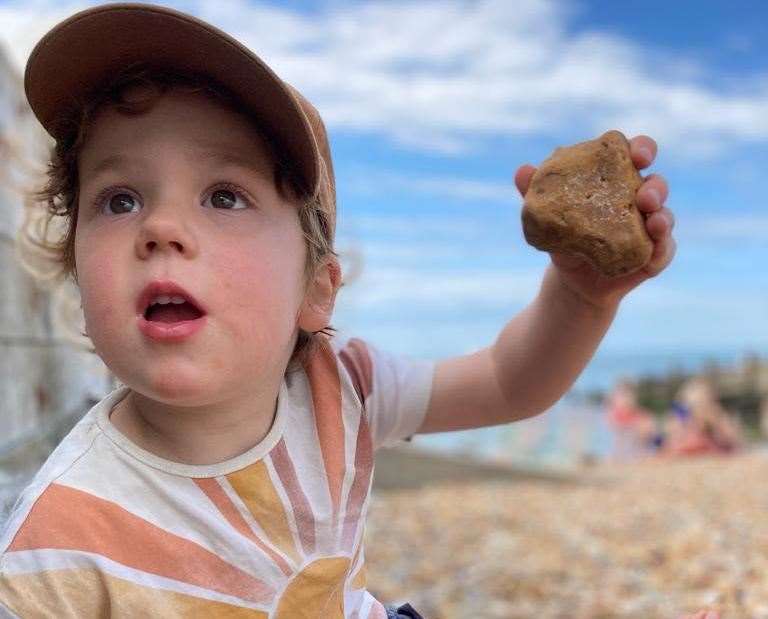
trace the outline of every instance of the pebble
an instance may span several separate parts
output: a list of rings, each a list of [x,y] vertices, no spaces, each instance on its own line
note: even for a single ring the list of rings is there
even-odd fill
[[[378,492],[373,496],[366,533],[369,590],[382,601],[407,599],[426,619],[442,618],[564,619],[673,618],[708,607],[720,612],[722,619],[768,619],[768,490],[768,453],[746,453],[734,456],[677,460],[663,459],[600,465],[585,471],[581,482],[567,485],[536,481],[491,481],[471,484],[443,483],[425,489]]]

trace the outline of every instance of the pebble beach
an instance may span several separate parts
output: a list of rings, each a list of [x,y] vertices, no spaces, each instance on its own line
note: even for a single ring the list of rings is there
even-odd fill
[[[754,451],[740,455],[679,460],[654,459],[618,464],[595,464],[563,479],[532,479],[512,472],[505,478],[492,477],[455,481],[440,479],[415,487],[375,489],[366,532],[368,589],[386,603],[410,602],[426,618],[557,619],[672,618],[707,607],[720,611],[723,619],[768,619],[768,452]]]

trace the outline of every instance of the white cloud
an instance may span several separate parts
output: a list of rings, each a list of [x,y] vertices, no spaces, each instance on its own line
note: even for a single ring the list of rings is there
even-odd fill
[[[664,316],[665,326],[678,329],[680,324],[690,323],[694,319],[706,319],[713,316],[728,316],[735,317],[740,307],[764,307],[768,302],[762,301],[755,295],[752,287],[742,282],[734,282],[727,286],[723,286],[716,295],[707,289],[703,289],[700,281],[681,284],[672,281],[663,274],[659,278],[644,283],[627,297],[622,305],[626,311],[638,318]],[[743,301],[747,305],[739,305]]]
[[[502,183],[450,176],[415,176],[396,171],[370,168],[353,170],[345,184],[347,189],[360,195],[381,195],[383,187],[386,191],[403,190],[410,195],[422,195],[466,202],[470,201],[495,202],[511,206],[519,206],[521,199],[512,182]],[[407,217],[383,216],[351,216],[343,220],[344,232],[351,233],[357,232],[367,235],[405,235],[427,237],[438,235],[445,237],[474,237],[488,233],[488,222],[472,217],[452,216],[439,219],[421,217],[415,213]],[[677,224],[674,234],[680,241],[697,244],[710,243],[714,241],[741,242],[768,242],[768,215],[752,211],[735,211],[729,215],[701,215],[687,211],[677,214]],[[733,183],[741,179],[741,185],[752,185],[758,182],[761,170],[741,165],[728,172]]]
[[[447,310],[461,306],[472,307],[477,309],[510,308],[529,303],[538,293],[546,260],[540,266],[525,268],[517,265],[504,269],[474,265],[463,268],[449,267],[437,260],[432,261],[434,248],[417,246],[414,250],[422,259],[398,265],[384,251],[361,270],[361,276],[342,294],[361,309],[377,307],[396,308],[403,304],[421,309]],[[702,286],[702,281],[693,281],[681,284],[670,275],[662,274],[659,278],[650,280],[634,291],[622,304],[622,312],[636,318],[665,316],[665,323],[670,317],[672,326],[687,322],[694,307],[698,318],[705,319],[712,316],[735,316],[737,311],[746,316],[745,306],[750,308],[749,316],[763,313],[768,303],[757,296],[752,286],[743,282],[732,282],[727,286],[722,286],[716,295]]]
[[[23,72],[24,66],[29,55],[37,41],[53,26],[70,15],[91,5],[97,3],[42,0],[26,0],[0,4],[0,40],[4,49],[19,72]]]
[[[341,241],[336,245],[342,249],[342,256],[345,257],[349,248],[353,248],[355,256],[363,269],[367,262],[391,265],[394,264],[411,266],[415,264],[453,264],[457,257],[457,247],[461,247],[459,240],[419,240],[415,242],[396,242],[367,239],[361,243],[357,242]],[[480,256],[510,254],[509,248],[479,246],[471,251],[473,258]],[[464,249],[464,255],[470,253]]]
[[[378,168],[356,169],[351,168],[346,172],[350,178],[344,180],[346,189],[362,195],[381,195],[382,191],[404,190],[409,194],[420,194],[467,202],[475,200],[500,202],[507,204],[516,203],[520,198],[511,177],[508,182],[504,183],[478,180],[453,176],[423,175],[416,175]]]
[[[360,310],[376,308],[418,307],[422,311],[426,309],[444,310],[464,305],[475,308],[514,307],[532,300],[541,283],[541,269],[518,269],[501,272],[478,268],[455,271],[435,269],[428,266],[421,268],[372,265],[364,270],[359,280],[343,294],[346,303]]]
[[[436,217],[432,215],[423,215],[416,212],[412,214],[396,216],[388,213],[383,213],[379,215],[353,215],[344,219],[344,230],[340,231],[352,241],[359,235],[364,236],[366,245],[371,240],[386,238],[392,239],[396,242],[439,238],[451,242],[470,236],[475,237],[485,233],[488,223],[469,216],[452,216]]]
[[[309,16],[283,8],[235,0],[214,3],[195,0],[176,5],[214,23],[244,41],[289,81],[302,88],[318,106],[330,126],[357,132],[376,132],[407,148],[458,155],[479,147],[481,137],[530,135],[571,136],[575,127],[586,136],[615,126],[629,134],[650,133],[676,157],[710,157],[741,143],[768,141],[768,75],[743,76],[738,91],[704,85],[717,78],[693,59],[667,57],[671,52],[649,50],[632,41],[598,31],[572,32],[567,22],[576,5],[557,0],[388,2],[336,3]],[[85,4],[35,1],[14,2],[0,6],[0,36],[20,68],[36,39],[56,21]]]
[[[502,183],[450,176],[415,176],[396,171],[377,169],[359,169],[354,172],[345,184],[348,189],[361,195],[381,195],[383,186],[388,191],[402,189],[410,195],[422,195],[465,202],[471,201],[494,202],[517,207],[522,201],[512,182]],[[768,242],[768,216],[751,210],[747,211],[738,210],[728,215],[702,215],[687,211],[677,214],[677,225],[674,234],[679,240],[692,243],[710,243],[714,241],[755,242]],[[350,229],[382,234],[405,233],[456,235],[478,234],[487,232],[488,222],[478,222],[476,218],[455,216],[439,220],[420,218],[415,214],[406,218],[389,216],[373,217],[353,216],[346,222]],[[741,164],[728,171],[732,183],[740,182],[740,186],[751,186],[757,183],[762,172],[759,168]]]
[[[694,219],[687,223],[684,232],[685,238],[697,242],[730,241],[741,243],[750,242],[757,242],[768,244],[768,215],[760,214],[735,214],[731,216],[712,216]]]

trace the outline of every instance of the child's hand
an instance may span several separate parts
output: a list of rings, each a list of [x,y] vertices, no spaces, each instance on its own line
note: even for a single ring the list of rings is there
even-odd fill
[[[720,619],[720,615],[715,611],[709,611],[703,610],[692,615],[688,615],[680,616],[679,619]]]
[[[668,193],[668,187],[664,178],[656,174],[650,174],[644,181],[637,193],[637,206],[645,218],[646,229],[655,246],[650,261],[640,270],[625,276],[606,278],[583,259],[554,252],[550,253],[554,268],[558,271],[563,283],[589,303],[599,306],[609,306],[617,304],[625,295],[644,281],[657,275],[669,265],[676,251],[676,244],[671,234],[674,223],[674,217],[671,211],[664,206]],[[637,169],[644,169],[651,165],[656,156],[657,146],[654,140],[647,136],[639,136],[630,140],[630,150],[633,162]],[[521,195],[525,195],[536,168],[531,165],[523,165],[515,173],[515,182]]]

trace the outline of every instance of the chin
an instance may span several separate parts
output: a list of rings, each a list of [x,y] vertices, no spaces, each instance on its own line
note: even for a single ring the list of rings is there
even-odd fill
[[[226,386],[220,381],[215,372],[196,367],[191,367],[187,364],[171,363],[164,364],[156,363],[150,367],[140,368],[133,367],[122,372],[118,367],[112,370],[121,383],[147,398],[169,405],[182,406],[199,406],[209,404],[217,400],[217,395],[226,390]]]

